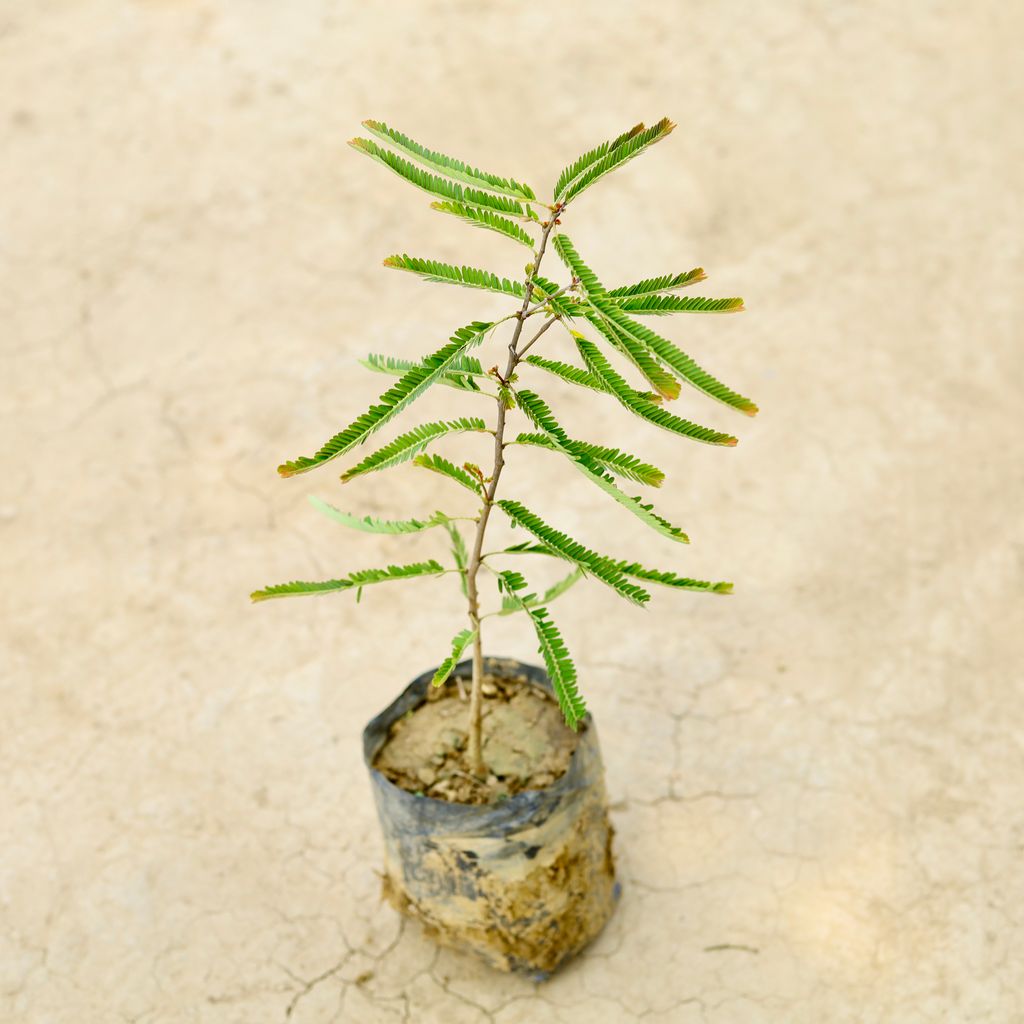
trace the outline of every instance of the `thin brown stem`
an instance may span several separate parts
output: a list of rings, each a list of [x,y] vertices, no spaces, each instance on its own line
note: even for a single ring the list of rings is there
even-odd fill
[[[468,757],[472,772],[481,779],[486,777],[487,771],[482,752],[483,666],[483,654],[477,573],[480,567],[486,530],[504,463],[504,432],[507,409],[500,397],[497,401],[497,416],[494,434],[494,462],[477,523],[477,527],[472,550],[466,569],[466,583],[469,617],[474,632],[472,666],[472,686],[470,695]],[[517,322],[508,347],[508,358],[502,379],[506,381],[512,377],[521,355],[517,348],[533,294],[533,283],[544,255],[549,236],[557,221],[559,206],[545,224],[536,257],[527,275],[522,306],[516,315]],[[552,321],[548,321],[528,344],[533,343]]]
[[[541,327],[536,333],[523,347],[518,353],[518,362],[526,353],[545,332],[545,331],[559,319],[557,315],[545,321]]]

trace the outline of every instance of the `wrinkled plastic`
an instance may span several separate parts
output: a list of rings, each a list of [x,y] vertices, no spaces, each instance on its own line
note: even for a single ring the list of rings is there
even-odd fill
[[[385,895],[398,910],[420,921],[441,943],[473,952],[497,968],[544,978],[598,934],[613,910],[618,893],[611,850],[612,829],[608,820],[601,758],[595,726],[587,715],[566,774],[544,789],[523,791],[499,802],[483,805],[460,804],[413,794],[397,786],[371,766],[395,721],[424,702],[434,669],[420,676],[388,707],[368,724],[363,733],[364,755],[385,840]],[[520,679],[551,692],[545,671],[507,659],[485,659],[485,673]],[[453,676],[471,677],[471,662],[465,661],[457,667]]]

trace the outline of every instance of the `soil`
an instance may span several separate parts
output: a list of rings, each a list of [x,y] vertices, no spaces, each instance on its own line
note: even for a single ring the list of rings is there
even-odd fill
[[[412,793],[457,803],[484,804],[499,801],[522,791],[549,786],[566,772],[579,737],[566,726],[555,699],[547,692],[519,678],[501,677],[489,674],[484,676],[482,729],[484,761],[490,771],[485,781],[473,777],[467,757],[469,701],[462,698],[455,678],[440,688],[428,688],[426,701],[392,724],[387,740],[374,760],[374,767],[395,784]],[[462,681],[468,694],[469,680]]]

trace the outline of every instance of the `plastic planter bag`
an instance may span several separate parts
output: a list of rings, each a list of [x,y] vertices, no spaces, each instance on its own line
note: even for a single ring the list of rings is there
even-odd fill
[[[607,922],[618,896],[611,846],[613,831],[608,820],[601,759],[596,730],[588,714],[566,773],[547,788],[523,791],[499,802],[483,805],[459,804],[406,792],[371,767],[393,722],[424,702],[434,669],[412,682],[400,696],[364,729],[364,755],[385,840],[384,894],[397,910],[421,922],[435,939],[443,944],[474,952],[496,968],[543,978],[593,939]],[[543,670],[511,660],[485,659],[485,673],[515,679],[550,690],[550,684]],[[459,664],[454,675],[470,678],[471,662]]]

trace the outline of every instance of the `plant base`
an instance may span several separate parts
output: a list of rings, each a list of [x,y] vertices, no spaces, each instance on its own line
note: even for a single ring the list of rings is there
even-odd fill
[[[611,848],[613,831],[608,818],[597,732],[587,717],[567,772],[547,788],[523,791],[492,805],[459,804],[416,795],[397,787],[371,768],[375,799],[385,839],[384,896],[402,913],[419,921],[438,942],[474,953],[496,968],[544,978],[598,935],[612,913],[618,894]],[[433,671],[416,679],[396,701],[369,724],[364,733],[364,754],[368,767],[387,738],[391,723],[423,702]],[[543,671],[514,661],[487,659],[486,671],[550,689]],[[466,661],[455,670],[465,677],[472,670]]]

